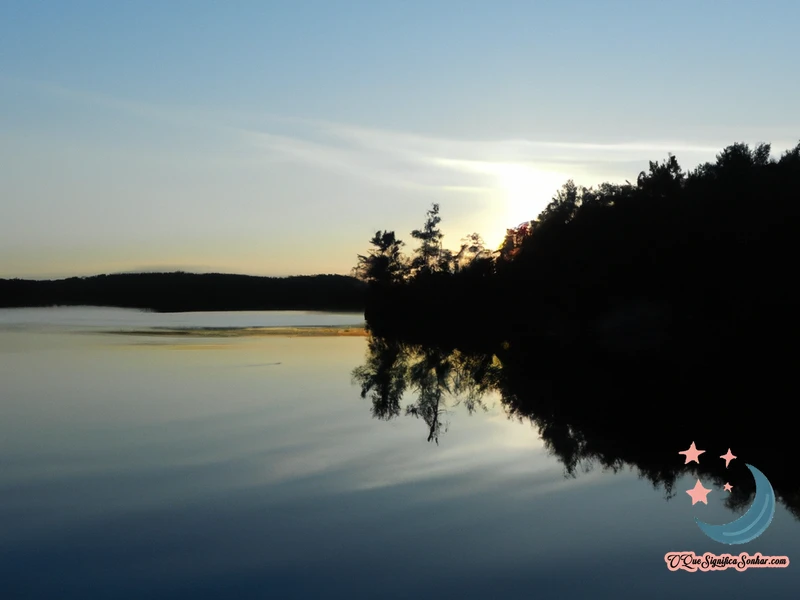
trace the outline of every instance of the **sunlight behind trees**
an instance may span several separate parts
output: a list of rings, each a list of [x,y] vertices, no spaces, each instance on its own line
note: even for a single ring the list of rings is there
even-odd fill
[[[747,357],[751,346],[769,344],[765,332],[797,328],[797,294],[792,279],[800,207],[796,200],[800,146],[772,157],[770,144],[734,144],[722,150],[713,161],[685,170],[674,156],[648,163],[648,168],[624,183],[604,183],[588,188],[569,180],[556,190],[539,212],[523,213],[522,222],[511,222],[500,247],[481,242],[480,234],[441,235],[439,205],[433,205],[422,228],[411,233],[407,256],[378,249],[367,261],[376,270],[367,297],[367,325],[418,334],[426,339],[434,331],[461,336],[468,341],[481,334],[502,342],[512,336],[532,337],[560,347],[596,343],[622,348],[666,347],[667,342],[679,345],[682,355],[697,352],[696,364],[705,364],[707,349],[723,343],[741,347],[740,357]],[[684,349],[681,341],[696,337],[701,326],[710,346],[690,344]],[[779,352],[774,358],[775,365],[784,363],[787,357]]]

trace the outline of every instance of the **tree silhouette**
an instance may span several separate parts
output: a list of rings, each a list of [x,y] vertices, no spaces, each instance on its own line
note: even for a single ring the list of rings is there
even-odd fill
[[[489,389],[499,393],[508,416],[532,421],[547,447],[561,459],[568,474],[593,464],[613,470],[631,466],[669,494],[677,477],[694,472],[717,481],[731,474],[707,464],[693,471],[662,453],[686,447],[701,431],[708,447],[718,447],[721,455],[734,438],[751,463],[763,466],[781,500],[800,517],[800,491],[790,467],[778,457],[787,455],[796,426],[790,409],[800,393],[796,372],[796,340],[800,338],[800,288],[795,282],[800,234],[800,144],[774,159],[769,144],[734,143],[718,153],[715,160],[685,171],[674,155],[650,163],[633,183],[604,183],[588,189],[568,180],[540,215],[509,230],[497,253],[483,253],[490,263],[475,277],[472,239],[463,240],[450,269],[431,277],[411,277],[384,295],[371,294],[366,322],[373,336],[403,341],[409,366],[435,355],[426,368],[408,369],[407,393],[419,394],[406,413],[424,417],[431,440],[440,439],[442,417],[458,394],[454,373],[474,372],[472,396]],[[745,472],[727,501],[733,510],[747,505],[753,482]],[[441,380],[432,365],[451,364],[449,379]],[[438,210],[431,214],[429,232],[438,231]],[[458,369],[459,364],[482,365],[483,370]],[[416,257],[434,255],[433,245]]]
[[[373,247],[367,255],[358,255],[358,263],[354,270],[354,274],[359,278],[369,283],[384,286],[400,283],[404,281],[408,273],[408,266],[406,258],[402,254],[402,248],[405,243],[398,239],[393,231],[378,231],[370,241]]]
[[[412,273],[417,277],[448,270],[449,257],[442,255],[442,242],[443,235],[438,227],[441,220],[439,213],[439,205],[434,203],[431,209],[427,211],[425,224],[421,230],[412,230],[411,236],[419,241],[420,245],[415,251],[416,255],[413,259],[411,265]]]
[[[637,337],[644,347],[658,347],[665,356],[683,346],[694,371],[718,354],[739,365],[752,346],[767,347],[755,360],[783,364],[785,353],[763,333],[767,331],[800,332],[796,309],[800,296],[788,274],[795,270],[796,240],[800,234],[800,204],[796,200],[800,179],[800,145],[774,160],[769,144],[735,144],[723,149],[714,160],[686,172],[671,153],[664,161],[652,161],[633,183],[605,183],[587,189],[569,180],[537,217],[509,230],[497,253],[482,252],[480,261],[470,257],[477,245],[466,239],[450,261],[442,243],[438,205],[428,212],[426,226],[412,234],[422,242],[413,260],[412,276],[392,292],[370,302],[369,324],[386,334],[402,330],[419,341],[434,336],[479,338],[498,342],[516,337],[535,336],[543,348],[566,350],[588,344],[634,350]],[[437,277],[419,277],[419,273],[436,273]]]
[[[458,252],[454,255],[452,260],[454,272],[460,274],[472,272],[482,276],[490,274],[492,270],[492,253],[486,249],[484,240],[479,233],[472,233],[462,239],[462,244]]]

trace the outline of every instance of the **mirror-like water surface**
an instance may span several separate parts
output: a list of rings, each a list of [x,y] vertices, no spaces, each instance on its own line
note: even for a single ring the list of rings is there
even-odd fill
[[[663,557],[668,551],[729,552],[700,532],[693,518],[719,524],[736,517],[725,504],[725,492],[710,483],[709,505],[693,505],[685,492],[695,484],[693,474],[678,478],[673,499],[626,467],[614,472],[597,468],[565,478],[565,464],[544,445],[537,428],[525,419],[509,419],[499,394],[489,389],[477,407],[455,397],[440,410],[438,444],[427,441],[431,431],[423,410],[387,420],[373,418],[374,404],[363,397],[354,370],[369,364],[367,337],[352,335],[274,335],[226,336],[144,335],[149,328],[353,327],[363,324],[361,316],[300,313],[231,313],[160,315],[113,309],[0,310],[0,598],[557,598],[794,597],[800,580],[795,567],[709,573],[669,572]],[[800,522],[779,502],[772,525],[756,541],[733,550],[800,558]]]

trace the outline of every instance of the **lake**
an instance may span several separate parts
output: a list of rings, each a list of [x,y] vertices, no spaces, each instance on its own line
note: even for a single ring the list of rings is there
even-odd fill
[[[800,580],[796,567],[713,572],[669,571],[664,558],[667,552],[757,553],[800,560],[800,523],[779,501],[772,524],[758,539],[741,546],[722,545],[705,536],[693,519],[722,524],[738,516],[724,506],[725,492],[708,482],[708,504],[692,504],[687,493],[697,479],[689,473],[678,479],[671,499],[632,469],[580,471],[572,478],[529,421],[509,418],[497,392],[485,393],[477,410],[451,401],[439,414],[434,440],[424,408],[404,415],[412,396],[405,397],[398,418],[381,418],[353,375],[368,358],[368,337],[354,334],[364,324],[362,315],[292,312],[159,314],[107,308],[0,309],[0,598],[236,598],[619,598],[736,597],[795,598]],[[682,464],[681,446],[666,450]],[[706,457],[724,453],[710,448]]]

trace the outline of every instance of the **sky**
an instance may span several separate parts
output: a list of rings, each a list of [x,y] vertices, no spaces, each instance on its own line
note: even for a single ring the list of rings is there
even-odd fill
[[[632,180],[652,161],[674,154],[686,170],[710,159],[731,142],[770,142],[776,155],[800,141],[800,78],[798,74],[800,4],[792,0],[659,2],[600,0],[579,1],[355,0],[93,2],[80,0],[28,2],[7,0],[0,4],[0,277],[48,278],[114,272],[177,270],[271,275],[348,273],[376,230],[392,229],[413,249],[410,231],[421,226],[432,203],[440,204],[445,245],[456,249],[467,234],[478,231],[491,247],[499,244],[506,229],[536,216],[568,178],[583,186]]]

